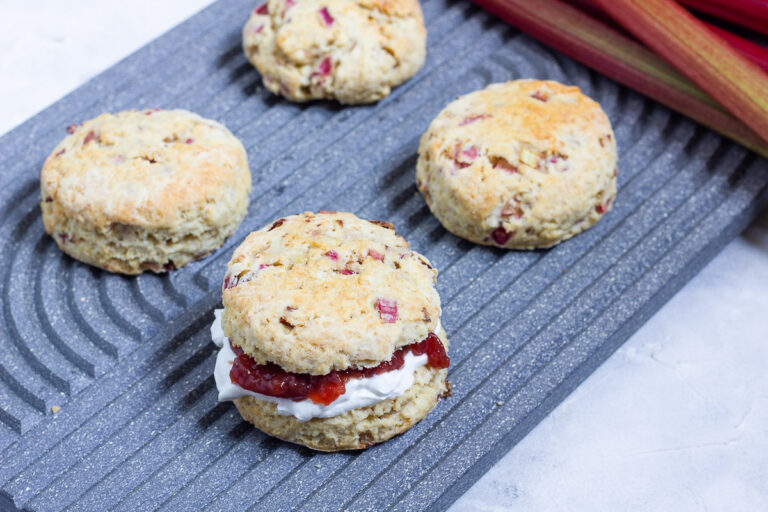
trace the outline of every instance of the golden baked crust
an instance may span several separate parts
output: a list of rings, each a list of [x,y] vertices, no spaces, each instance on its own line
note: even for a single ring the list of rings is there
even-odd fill
[[[103,228],[115,223],[153,229],[177,227],[192,212],[205,215],[199,221],[211,226],[224,225],[233,214],[241,209],[250,187],[250,178],[245,151],[241,144],[223,125],[182,110],[150,110],[103,114],[84,123],[62,141],[47,159],[42,169],[41,184],[44,199],[50,198],[64,215],[77,217],[97,228]]]
[[[234,346],[240,347],[260,364],[271,362],[290,372],[320,375],[350,367],[371,367],[391,358],[394,351],[402,346],[420,341],[436,328],[440,314],[440,300],[434,285],[437,273],[423,256],[409,249],[407,242],[386,223],[362,220],[349,213],[307,213],[280,219],[249,235],[235,252],[228,266],[223,292],[223,330]]]
[[[247,57],[262,75],[264,87],[293,101],[306,101],[314,99],[338,99],[341,103],[354,104],[374,102],[388,95],[393,87],[400,84],[415,74],[423,65],[426,53],[426,32],[418,0],[304,0],[297,2],[290,0],[270,0],[254,10],[243,29],[243,47]]]
[[[52,235],[63,251],[80,260],[113,271],[133,274],[148,270],[158,271],[182,265],[215,249],[233,232],[246,213],[251,185],[246,153],[242,145],[223,125],[183,110],[145,110],[101,115],[76,127],[53,151],[44,164],[41,175],[41,205],[46,232]]]
[[[384,441],[407,430],[427,415],[435,406],[439,398],[447,389],[446,378],[447,370],[435,370],[428,367],[420,367],[415,372],[415,383],[401,396],[379,402],[370,406],[351,410],[338,416],[327,418],[315,418],[302,423],[292,416],[286,416],[276,413],[276,404],[251,397],[238,398],[234,402],[238,410],[245,419],[266,433],[282,440],[306,446],[319,451],[331,451],[363,449]]]
[[[459,98],[450,104],[434,119],[421,139],[416,177],[417,186],[434,214],[448,230],[475,243],[520,249],[550,247],[592,226],[611,208],[616,192],[616,144],[610,121],[597,103],[581,93],[578,88],[551,81],[519,80],[494,85]]]

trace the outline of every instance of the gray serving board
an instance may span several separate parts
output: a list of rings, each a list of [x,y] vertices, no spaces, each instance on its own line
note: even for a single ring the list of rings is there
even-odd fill
[[[254,0],[219,1],[101,75],[0,139],[0,508],[34,510],[243,510],[406,510],[446,508],[535,425],[749,222],[768,184],[768,163],[734,144],[542,46],[468,3],[448,0],[427,0],[423,4],[430,37],[425,69],[376,106],[343,107],[333,103],[291,104],[267,92],[240,50],[240,31]],[[346,210],[367,218],[388,220],[441,271],[437,282],[443,301],[443,323],[451,337],[453,395],[407,433],[362,453],[320,454],[266,437],[242,421],[231,403],[217,403],[213,375],[215,350],[208,333],[226,264],[234,247],[251,231],[282,215],[319,209]],[[154,107],[190,109],[225,123],[247,146],[254,181],[251,208],[239,231],[210,257],[167,275],[126,278],[99,271],[63,256],[42,228],[38,194],[40,165],[70,125],[109,110]],[[548,251],[509,252],[473,245],[448,234],[430,214],[413,185],[418,138],[434,115],[453,98],[491,83],[521,77],[545,77],[576,84],[601,103],[613,121],[620,149],[619,192],[614,209],[589,231]]]

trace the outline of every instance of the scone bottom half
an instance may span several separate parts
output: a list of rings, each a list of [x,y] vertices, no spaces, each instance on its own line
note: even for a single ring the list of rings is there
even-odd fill
[[[64,138],[45,161],[41,174],[41,205],[44,227],[64,253],[85,263],[113,272],[138,275],[146,270],[161,274],[212,254],[235,230],[247,212],[251,183],[246,153],[240,141],[220,123],[183,110],[148,109],[100,115],[79,125],[70,125]]]
[[[251,234],[234,253],[222,286],[224,306],[211,329],[214,340],[221,347],[215,373],[220,400],[233,400],[244,418],[263,431],[281,439],[324,451],[366,448],[403,432],[422,419],[447,392],[448,339],[439,322],[440,304],[434,285],[436,272],[424,257],[412,251],[389,223],[362,220],[349,213],[325,212],[296,215],[280,219]]]
[[[610,121],[597,102],[583,94],[578,87],[542,80],[518,80],[495,84],[460,97],[445,107],[433,120],[421,138],[415,183],[430,209],[448,231],[475,243],[509,249],[549,248],[593,226],[612,208],[616,195],[617,169],[617,145]]]

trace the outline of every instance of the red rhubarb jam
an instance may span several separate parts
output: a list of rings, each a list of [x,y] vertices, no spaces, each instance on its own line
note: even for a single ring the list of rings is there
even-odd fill
[[[427,354],[428,359],[427,366],[438,369],[447,368],[450,361],[442,343],[434,333],[430,333],[425,339],[418,343],[404,347],[396,351],[391,359],[371,368],[352,368],[341,371],[333,370],[328,375],[317,375],[290,373],[271,363],[263,365],[258,364],[239,347],[231,346],[236,355],[230,374],[230,379],[241,387],[250,391],[269,396],[299,401],[309,398],[314,403],[329,405],[346,391],[346,383],[351,379],[368,377],[403,368],[406,353],[410,351],[415,355]]]
[[[448,368],[450,360],[441,341],[434,333],[430,333],[425,339],[418,343],[404,348],[411,350],[415,355],[427,354],[428,358],[428,366],[438,369]]]

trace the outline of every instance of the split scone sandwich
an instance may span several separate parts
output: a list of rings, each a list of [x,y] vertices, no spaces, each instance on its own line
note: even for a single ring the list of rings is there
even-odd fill
[[[214,370],[220,401],[233,400],[244,418],[271,436],[324,451],[366,448],[403,432],[422,419],[450,388],[446,380],[448,339],[440,324],[440,299],[434,285],[437,273],[425,257],[409,249],[408,243],[386,222],[362,220],[350,213],[323,212],[287,216],[249,235],[232,255],[223,284],[223,310],[218,310],[212,329],[213,341],[221,347]]]

